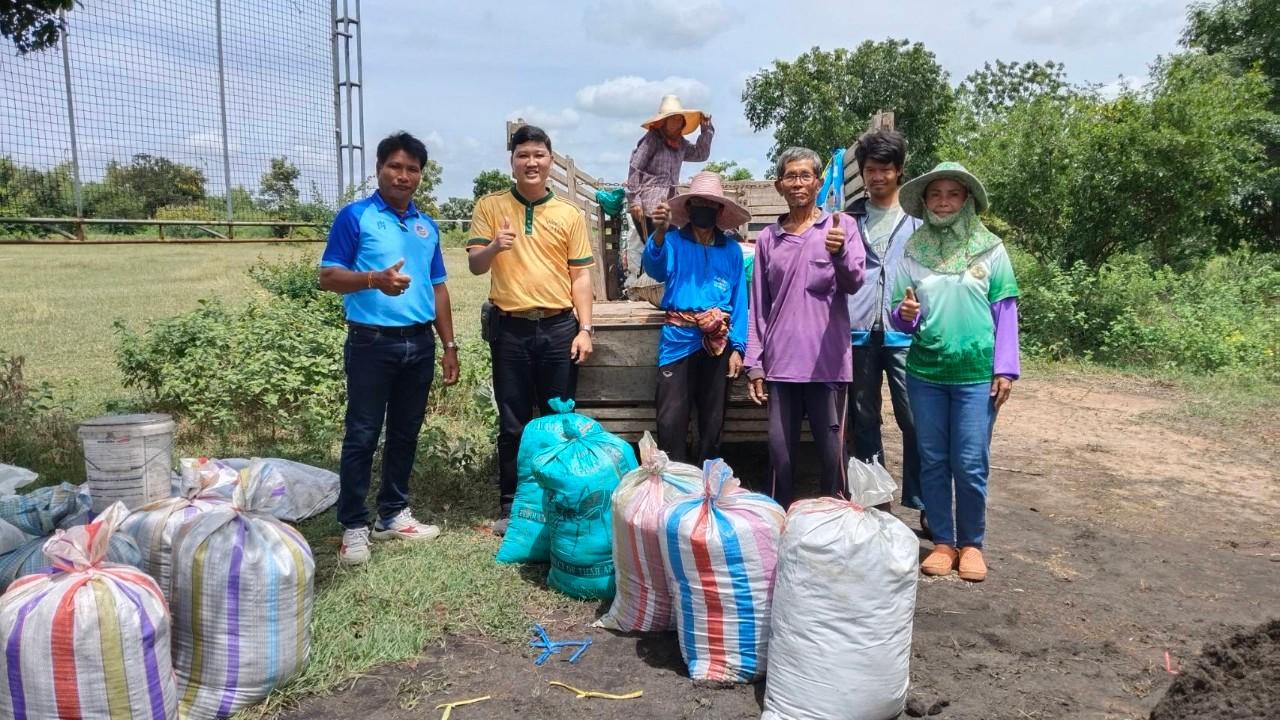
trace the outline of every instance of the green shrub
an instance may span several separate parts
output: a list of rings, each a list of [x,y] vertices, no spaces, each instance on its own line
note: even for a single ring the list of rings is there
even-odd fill
[[[248,272],[268,294],[236,310],[215,301],[202,301],[196,311],[155,322],[139,333],[117,322],[117,361],[127,385],[144,391],[150,409],[172,413],[198,434],[217,436],[220,447],[285,448],[292,457],[331,458],[341,433],[346,396],[342,359],[345,336],[341,298],[318,288],[314,260],[308,253],[281,261],[261,261]],[[446,389],[437,370],[417,460],[419,469],[439,492],[438,483],[468,487],[491,468],[496,424],[487,344],[474,340],[460,348],[461,375],[459,384]]]
[[[344,319],[342,300],[338,294],[321,290],[318,284],[317,256],[313,253],[299,253],[293,257],[275,261],[261,259],[247,270],[250,277],[273,297],[311,307],[335,324],[341,324]]]
[[[65,481],[80,483],[85,476],[80,443],[75,426],[68,411],[54,400],[52,390],[48,384],[32,385],[24,378],[24,360],[22,356],[0,353],[0,462],[27,468],[40,474],[37,484],[43,485]]]
[[[1280,256],[1252,255],[1243,252],[1215,258],[1192,272],[1177,274],[1166,268],[1153,272],[1139,262],[1109,263],[1099,274],[1111,297],[1127,300],[1125,311],[1114,320],[1100,338],[1099,359],[1114,365],[1135,366],[1206,373],[1223,370],[1254,369],[1273,379],[1280,379],[1277,352],[1280,348],[1280,322],[1277,318],[1277,305],[1280,301]]]
[[[1012,253],[1021,291],[1019,309],[1023,351],[1040,357],[1093,359],[1115,366],[1209,373],[1224,370],[1251,370],[1279,380],[1280,322],[1276,308],[1280,300],[1280,256],[1240,252],[1215,258],[1180,274],[1167,268],[1153,270],[1145,259],[1129,254],[1115,257],[1094,272],[1079,262],[1068,269],[1045,265],[1015,249]]]
[[[345,396],[342,368],[343,329],[326,316],[301,303],[269,299],[250,302],[241,309],[230,310],[217,301],[201,301],[199,308],[184,315],[155,322],[141,334],[117,322],[118,362],[127,386],[143,390],[156,409],[176,414],[199,430],[223,436],[244,433],[255,437],[276,439],[283,434],[308,443],[326,444],[338,433]]]

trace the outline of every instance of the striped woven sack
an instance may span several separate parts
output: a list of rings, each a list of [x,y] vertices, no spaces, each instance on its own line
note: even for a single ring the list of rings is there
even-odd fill
[[[133,720],[170,720],[177,717],[177,696],[170,655],[170,620],[164,598],[154,580],[139,569],[105,561],[110,541],[128,512],[122,503],[114,503],[92,523],[59,531],[43,546],[51,569],[18,579],[0,599],[0,684],[0,717],[22,720],[76,719]]]
[[[167,599],[171,599],[171,567],[173,538],[181,526],[201,513],[228,505],[230,501],[225,494],[238,483],[238,473],[211,462],[198,462],[188,470],[184,459],[183,495],[150,503],[133,512],[124,522],[121,530],[136,541],[141,552],[141,568],[155,579]]]
[[[174,664],[177,672],[180,711],[187,720],[225,717],[262,699],[306,666],[309,648],[309,629],[313,600],[314,561],[309,546],[301,534],[270,514],[282,496],[282,477],[267,464],[252,465],[239,481],[230,504],[200,513],[179,528],[172,545],[172,606],[174,622]]]
[[[608,613],[597,622],[597,626],[624,632],[652,632],[672,630],[675,626],[672,600],[660,547],[663,512],[667,505],[679,498],[699,493],[702,486],[702,472],[694,466],[670,461],[666,453],[660,450],[650,434],[646,431],[639,443],[641,465],[623,477],[613,495],[613,556],[616,578],[616,594]]]
[[[741,489],[731,470],[721,459],[705,462],[703,487],[700,495],[676,501],[664,511],[661,547],[668,579],[674,594],[679,645],[691,679],[746,683],[763,677],[766,667],[772,588],[777,558],[777,547],[786,514],[770,497]]]
[[[87,490],[68,483],[43,487],[24,495],[0,498],[0,592],[18,578],[45,570],[51,567],[42,549],[56,530],[84,525],[90,521],[92,500]],[[133,539],[125,533],[113,533],[109,541],[106,560],[113,563],[141,566],[141,554]]]

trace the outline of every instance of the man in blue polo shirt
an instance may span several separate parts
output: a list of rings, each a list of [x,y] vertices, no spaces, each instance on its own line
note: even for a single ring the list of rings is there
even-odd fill
[[[383,139],[377,147],[377,192],[345,207],[335,217],[321,262],[320,288],[343,295],[349,333],[343,350],[348,396],[336,516],[344,531],[338,559],[342,564],[360,564],[370,559],[367,498],[371,482],[372,461],[385,416],[386,436],[373,537],[429,540],[439,535],[438,527],[417,522],[408,506],[409,478],[434,373],[435,355],[434,328],[445,348],[441,365],[446,386],[457,382],[459,366],[438,226],[431,218],[419,212],[410,199],[418,187],[428,154],[423,142],[402,131]]]

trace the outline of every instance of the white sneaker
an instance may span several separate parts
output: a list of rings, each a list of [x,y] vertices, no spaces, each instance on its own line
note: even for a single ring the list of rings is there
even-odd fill
[[[419,541],[427,541],[435,538],[441,533],[438,526],[421,523],[414,518],[409,508],[405,508],[388,522],[379,520],[374,523],[372,535],[375,539],[387,539],[398,538]]]
[[[338,555],[339,563],[345,565],[358,565],[368,562],[370,558],[370,530],[366,528],[345,529],[343,535]]]

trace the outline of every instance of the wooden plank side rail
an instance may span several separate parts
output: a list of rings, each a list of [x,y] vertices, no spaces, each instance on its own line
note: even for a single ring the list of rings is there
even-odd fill
[[[631,440],[638,439],[645,430],[656,432],[657,349],[665,314],[644,302],[596,302],[593,307],[593,324],[596,329],[593,355],[580,369],[577,388],[577,406],[582,413],[598,420],[609,430]],[[725,442],[761,441],[767,438],[767,408],[755,405],[747,397],[745,377],[731,385],[724,435]]]

